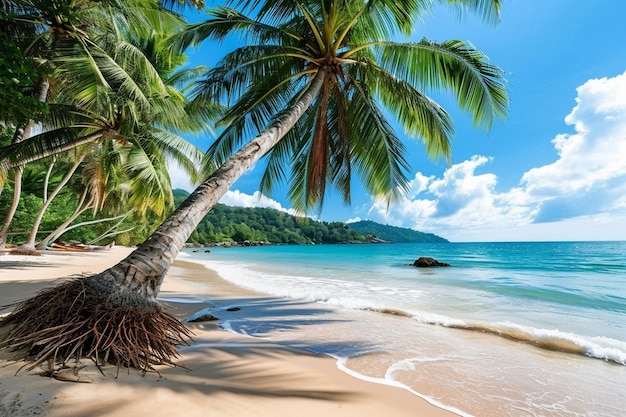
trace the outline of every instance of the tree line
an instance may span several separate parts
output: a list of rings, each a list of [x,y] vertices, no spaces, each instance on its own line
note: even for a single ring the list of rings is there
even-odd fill
[[[327,244],[365,242],[367,238],[357,231],[352,229],[343,222],[322,222],[303,217],[296,217],[271,208],[248,208],[234,207],[218,204],[204,217],[187,242],[199,244],[226,242],[247,242],[277,244]]]

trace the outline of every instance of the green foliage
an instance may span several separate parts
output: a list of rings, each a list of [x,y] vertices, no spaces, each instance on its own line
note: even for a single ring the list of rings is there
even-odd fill
[[[27,194],[22,196],[18,205],[10,231],[15,230],[29,230],[42,203],[41,199],[33,195]],[[12,186],[7,186],[0,196],[0,213],[7,213],[11,204],[14,191]],[[9,235],[8,243],[12,243],[11,235]],[[15,238],[19,238],[16,235]]]
[[[360,221],[349,225],[351,228],[365,235],[372,235],[384,240],[400,243],[407,242],[448,242],[447,240],[439,236],[429,233],[420,232],[415,230],[379,224],[372,221]]]
[[[209,20],[189,26],[177,40],[184,45],[196,44],[205,38],[220,41],[235,35],[241,35],[240,46],[226,54],[206,75],[206,79],[195,90],[197,97],[227,103],[229,107],[217,124],[224,129],[207,151],[207,174],[219,166],[247,141],[272,130],[267,128],[283,118],[295,123],[266,155],[266,168],[260,184],[260,192],[269,195],[278,183],[287,183],[292,207],[303,213],[319,212],[330,189],[338,191],[345,203],[350,203],[353,179],[359,180],[369,194],[388,203],[399,200],[408,190],[411,169],[402,136],[424,142],[428,156],[450,160],[455,126],[448,112],[428,95],[439,91],[449,93],[477,125],[490,129],[494,119],[506,116],[509,103],[504,72],[468,42],[450,41],[439,43],[427,40],[404,43],[398,34],[415,35],[416,26],[437,2],[427,1],[373,1],[353,0],[331,1],[232,1],[225,2],[238,8],[218,7],[209,11]],[[499,0],[449,0],[449,4],[462,10],[473,10],[490,22],[498,20],[500,4]]]
[[[3,49],[0,59],[0,122],[22,126],[30,119],[38,120],[47,108],[46,104],[41,102],[31,94],[34,86],[41,74],[42,67],[31,59],[26,58],[6,33],[0,32],[0,43]]]
[[[369,241],[367,235],[391,242],[445,242],[446,240],[435,235],[418,232],[408,229],[386,226],[371,222],[360,222],[371,226],[370,230],[361,230],[358,223],[347,225],[342,222],[325,222],[315,221],[309,218],[299,218],[277,210],[268,208],[251,208],[233,207],[217,204],[200,223],[188,242],[202,244],[236,241],[267,242],[274,244],[312,244],[364,243]],[[189,194],[183,190],[174,190],[175,204],[179,205]]]
[[[34,186],[32,192],[26,188],[22,192],[19,204],[10,227],[7,243],[19,244],[23,243],[32,226],[36,216],[43,204],[43,200]],[[150,235],[159,224],[161,218],[152,212],[140,217],[137,212],[124,219],[115,229],[121,231],[130,230],[124,233],[113,236],[98,243],[105,244],[114,239],[118,245],[132,246],[142,242]],[[44,215],[38,234],[38,241],[49,233],[71,216],[77,205],[76,195],[67,190],[59,195],[52,203]],[[105,233],[114,225],[116,221],[111,221],[87,225],[70,230],[61,236],[60,241],[76,240],[80,242],[87,243]],[[102,211],[95,214],[91,211],[87,211],[76,219],[73,224],[100,219],[108,218],[118,213]],[[0,213],[6,213],[13,197],[13,186],[7,185],[0,196]]]

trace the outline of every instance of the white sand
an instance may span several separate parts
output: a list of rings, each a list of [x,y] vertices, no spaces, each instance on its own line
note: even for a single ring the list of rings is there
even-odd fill
[[[116,379],[116,367],[109,366],[102,376],[87,359],[77,378],[88,383],[64,382],[24,371],[15,374],[24,363],[12,363],[0,357],[0,416],[20,417],[37,415],[54,417],[79,416],[221,417],[306,416],[400,417],[404,416],[441,417],[453,415],[402,389],[366,382],[347,375],[337,368],[334,359],[270,343],[263,340],[234,334],[221,330],[215,322],[188,324],[195,334],[192,344],[180,349],[181,357],[176,362],[184,367],[160,367],[161,375],[149,374],[142,376],[134,370],[123,370]],[[60,278],[69,275],[101,272],[131,252],[130,248],[117,247],[105,252],[77,253],[47,253],[39,257],[0,255],[0,306],[23,299]],[[205,302],[192,302],[198,295],[241,298],[254,295],[222,281],[214,272],[193,263],[176,262],[170,271],[161,290],[163,297],[188,297],[189,303],[171,303],[169,311],[181,319],[208,306]]]

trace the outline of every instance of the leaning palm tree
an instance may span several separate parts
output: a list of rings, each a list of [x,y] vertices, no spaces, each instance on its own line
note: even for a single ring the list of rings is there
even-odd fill
[[[448,155],[453,126],[447,113],[423,91],[447,89],[457,97],[459,105],[473,116],[476,123],[489,127],[494,117],[505,115],[508,103],[502,72],[470,45],[458,41],[439,43],[427,41],[405,44],[388,41],[400,32],[408,33],[431,2],[384,0],[278,0],[270,2],[244,2],[259,16],[251,19],[233,9],[217,8],[209,21],[191,27],[180,42],[193,43],[208,37],[221,38],[240,31],[251,43],[232,52],[209,74],[199,97],[234,97],[234,102],[222,121],[228,126],[208,154],[221,164],[144,243],[120,263],[101,273],[72,281],[47,290],[19,305],[4,323],[13,327],[3,345],[37,355],[35,364],[48,360],[65,361],[80,355],[88,355],[100,363],[108,358],[120,365],[131,365],[149,371],[155,363],[169,362],[176,353],[176,344],[185,343],[190,332],[163,309],[156,299],[165,274],[192,231],[230,186],[265,154],[269,156],[265,187],[286,176],[279,162],[288,161],[294,176],[290,196],[304,208],[315,207],[323,197],[327,180],[347,195],[353,165],[370,192],[391,202],[406,184],[406,163],[400,141],[384,116],[383,105],[411,135],[423,140],[430,155]],[[490,18],[500,5],[496,0],[454,0],[449,3],[470,7]],[[44,303],[46,320],[41,320]]]

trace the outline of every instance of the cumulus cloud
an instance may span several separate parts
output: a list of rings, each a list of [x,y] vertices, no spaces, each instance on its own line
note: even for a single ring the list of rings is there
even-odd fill
[[[358,216],[354,218],[351,218],[345,221],[346,224],[355,223],[362,221],[362,219]]]
[[[267,197],[258,191],[254,192],[252,195],[243,193],[238,190],[231,191],[229,190],[220,200],[219,202],[230,206],[247,207],[255,207],[270,208],[285,212],[293,215],[297,215],[296,210],[285,208],[277,201]]]
[[[171,184],[173,189],[183,189],[189,192],[193,191],[196,187],[191,184],[189,175],[183,170],[175,162],[169,161],[167,163],[168,172],[170,177]]]
[[[238,190],[233,191],[229,190],[220,200],[219,202],[230,206],[272,208],[293,215],[297,215],[296,210],[285,208],[277,201],[267,197],[258,191],[254,192],[252,195],[244,193]],[[183,189],[191,193],[197,186],[191,184],[189,176],[177,164],[168,162],[168,169],[173,189]]]
[[[488,167],[490,157],[475,156],[446,170],[442,178],[427,177],[417,172],[406,199],[387,210],[387,206],[375,201],[367,214],[371,219],[398,226],[408,227],[440,233],[454,240],[520,240],[548,238],[576,239],[593,238],[597,231],[606,229],[608,236],[620,237],[611,228],[626,226],[626,72],[615,77],[589,80],[577,89],[576,105],[565,119],[566,124],[574,126],[574,133],[557,135],[552,141],[558,158],[552,163],[529,169],[521,178],[518,186],[504,192],[496,192],[497,176],[491,173],[476,174],[477,167]],[[573,237],[572,230],[578,230],[578,237]],[[547,230],[558,235],[546,235]]]

